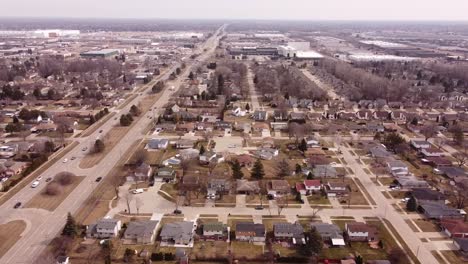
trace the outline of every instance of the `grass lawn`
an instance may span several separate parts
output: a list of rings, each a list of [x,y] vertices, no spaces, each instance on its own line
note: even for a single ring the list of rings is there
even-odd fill
[[[257,257],[263,255],[263,247],[261,246],[254,245],[248,242],[232,241],[231,244],[231,248],[236,258],[243,258],[252,259]]]
[[[406,193],[408,192],[404,191],[389,191],[388,193],[395,199],[402,199],[406,197]]]
[[[392,177],[378,177],[378,180],[382,185],[387,186],[391,184],[393,184],[393,183],[395,179]]]
[[[282,257],[293,257],[298,255],[297,250],[294,248],[283,247],[280,243],[273,243],[272,245],[272,249],[275,254],[277,254]]]
[[[2,225],[0,225],[0,257],[2,257],[20,238],[22,233],[25,229],[26,228],[26,224],[24,221],[20,220],[15,220]]]
[[[415,232],[420,232],[416,226],[410,219],[406,219],[405,221],[411,229]]]
[[[346,178],[334,179],[329,179],[326,181],[331,182],[337,182],[342,183],[344,179],[344,183],[348,185],[351,190],[349,194],[351,196],[349,197],[341,198],[346,200],[347,202],[350,197],[351,201],[350,204],[353,205],[369,205],[366,200],[363,194],[364,193],[361,193],[353,179],[344,177]]]
[[[191,252],[192,252],[191,258],[194,259],[209,259],[222,258],[228,255],[228,250],[229,244],[224,241],[197,241],[194,245]]]
[[[423,219],[415,219],[417,220],[413,220],[416,225],[423,231],[421,232],[438,232],[440,231],[438,228],[432,221]]]
[[[160,190],[165,192],[169,194],[171,197],[176,198],[178,196],[177,183],[165,183],[161,186]]]
[[[353,219],[348,219],[344,220],[340,219],[341,220],[332,220],[332,223],[338,226],[341,230],[345,230],[345,224],[348,223],[350,223],[357,222]]]
[[[246,216],[247,217],[240,219],[242,218],[228,218],[227,223],[227,225],[232,229],[230,230],[235,231],[236,225],[237,223],[242,222],[252,222],[253,224],[253,220],[251,216],[250,217],[250,218]]]
[[[56,195],[49,195],[45,194],[45,190],[40,193],[36,194],[29,202],[25,204],[25,207],[30,208],[39,208],[51,211],[54,211],[68,196],[81,182],[85,177],[83,176],[72,176],[72,182],[68,185],[64,186],[60,186],[60,192]],[[49,184],[53,183],[55,181],[51,181]]]
[[[216,200],[215,203],[217,205],[219,204],[221,206],[225,204],[236,204],[236,196],[234,195],[223,195],[223,196]]]
[[[163,216],[160,223],[160,227],[164,226],[165,224],[177,222],[184,221],[184,217],[182,216]]]
[[[458,251],[442,250],[444,251],[440,251],[440,252],[449,262],[450,263],[467,263],[467,261],[465,261]]]
[[[275,223],[285,223],[288,221],[285,219],[277,218],[275,219],[263,219],[262,222],[265,226],[266,231],[273,231],[273,227]]]
[[[324,205],[329,205],[330,203],[329,198],[328,200],[327,196],[324,196],[319,193],[318,193],[307,196],[307,198],[308,200],[311,205],[321,205],[326,204]]]

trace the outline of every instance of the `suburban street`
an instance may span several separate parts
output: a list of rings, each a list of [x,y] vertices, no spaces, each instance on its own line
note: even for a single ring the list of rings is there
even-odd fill
[[[11,249],[0,259],[0,263],[34,263],[35,258],[46,248],[50,241],[54,237],[61,231],[68,212],[74,213],[89,196],[99,183],[95,182],[96,177],[104,177],[110,172],[121,157],[121,154],[127,152],[135,141],[144,138],[143,132],[153,120],[143,116],[99,163],[98,165],[88,169],[83,169],[78,166],[85,154],[81,148],[92,146],[98,137],[107,133],[120,122],[118,118],[112,118],[105,123],[88,137],[72,139],[80,143],[67,154],[68,162],[64,164],[61,159],[41,174],[43,179],[53,176],[62,171],[69,171],[78,176],[87,176],[53,212],[41,209],[28,208],[12,209],[16,202],[21,202],[25,204],[37,194],[41,192],[46,185],[43,181],[37,188],[33,189],[28,185],[1,206],[0,225],[13,220],[22,220],[26,222],[27,226],[21,237]],[[221,26],[216,33],[194,52],[201,54],[196,60],[188,62],[186,68],[179,77],[168,85],[178,89],[182,80],[197,62],[206,60],[213,52],[216,47],[221,36],[225,26]],[[156,81],[166,79],[178,65],[159,76],[138,93],[141,93],[122,109],[112,108],[109,112],[115,112],[117,117],[122,113],[127,113],[133,104],[137,105],[144,98],[146,93]],[[161,108],[169,99],[174,92],[166,88],[152,107],[157,109],[158,115]],[[69,160],[73,156],[77,159]]]

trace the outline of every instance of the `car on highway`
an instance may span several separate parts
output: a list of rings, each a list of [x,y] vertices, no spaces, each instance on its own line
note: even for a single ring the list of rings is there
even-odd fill
[[[181,210],[176,209],[177,210],[172,211],[174,212],[172,213],[177,215],[182,213]]]
[[[52,179],[53,178],[49,177],[46,179],[46,182],[50,182]]]
[[[102,179],[102,177],[97,177],[95,181],[98,182],[100,182]]]
[[[38,181],[40,181],[42,178],[42,176],[40,176],[35,179]]]
[[[255,210],[262,210],[265,208],[262,206],[257,206],[256,205]]]
[[[140,188],[138,189],[136,189],[131,192],[134,194],[139,194],[144,192],[144,190]]]
[[[35,188],[41,183],[39,181],[35,181],[31,184],[31,188]]]
[[[63,161],[63,163],[67,163],[68,161],[68,159],[66,157]]]
[[[22,204],[21,202],[17,202],[14,206],[15,209],[19,208]]]
[[[72,156],[70,160],[75,160],[77,158],[74,156]]]
[[[84,147],[83,146],[82,151],[86,151],[88,148],[89,147]]]
[[[103,131],[104,130],[99,130],[99,133],[102,133]]]

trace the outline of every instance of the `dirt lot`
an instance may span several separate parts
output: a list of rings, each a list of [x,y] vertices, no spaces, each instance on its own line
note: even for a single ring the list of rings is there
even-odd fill
[[[26,223],[24,221],[20,220],[15,220],[2,225],[0,225],[0,257],[2,257],[17,241],[21,236],[22,233],[26,227]]]
[[[26,203],[25,207],[30,208],[39,208],[51,211],[54,211],[66,198],[81,182],[85,177],[83,176],[74,176],[72,183],[66,186],[62,186],[59,194],[54,196],[48,195],[42,192],[37,194],[27,203]]]
[[[84,169],[93,167],[99,163],[113,148],[122,138],[128,131],[130,127],[114,127],[102,138],[104,142],[105,147],[104,151],[100,153],[90,154],[86,155],[81,161],[79,166]]]

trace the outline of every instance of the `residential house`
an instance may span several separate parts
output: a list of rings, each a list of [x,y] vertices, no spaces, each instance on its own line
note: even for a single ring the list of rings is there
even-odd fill
[[[322,238],[323,241],[329,243],[333,246],[344,246],[345,242],[342,233],[343,233],[337,225],[325,223],[310,223],[311,229],[315,228],[315,230],[319,233]]]
[[[287,111],[275,110],[274,109],[273,118],[275,122],[289,121],[288,120],[288,113]]]
[[[320,191],[322,187],[321,181],[319,180],[304,180],[304,184],[306,191],[310,193],[318,191]]]
[[[136,168],[134,172],[134,176],[137,181],[144,181],[148,179],[152,176],[153,171],[152,167],[149,164],[143,163]]]
[[[235,158],[239,163],[242,167],[246,167],[248,168],[252,167],[255,162],[255,160],[251,155],[243,154],[236,157]]]
[[[289,184],[288,181],[284,180],[270,180],[272,181],[268,182],[268,194],[271,195],[276,196],[280,196],[289,194],[291,189]]]
[[[186,221],[182,221],[178,222],[174,222],[165,224],[162,228],[160,235],[162,241],[170,244],[181,245],[186,245],[190,244],[193,240],[194,228],[194,222]]]
[[[204,223],[202,227],[202,238],[205,240],[223,240],[227,239],[228,233],[228,226],[220,222],[207,222],[209,223]]]
[[[297,222],[293,224],[291,223],[274,223],[273,226],[273,231],[275,240],[279,241],[283,241],[292,242],[293,245],[299,244],[301,245],[306,243],[304,234],[304,230],[301,224]]]
[[[453,165],[452,161],[447,158],[443,157],[427,157],[426,159],[429,164],[433,167],[436,168],[449,167]]]
[[[225,179],[210,179],[208,183],[208,190],[212,190],[216,195],[223,194],[227,194],[230,192],[231,188],[231,183],[229,180]]]
[[[442,172],[442,174],[451,179],[456,181],[456,182],[467,177],[468,176],[466,172],[463,168],[454,166],[446,166],[448,167],[443,167],[438,169]]]
[[[259,193],[260,190],[259,183],[258,181],[238,180],[236,182],[236,192],[239,194],[246,194],[250,195],[251,194],[255,194]]]
[[[128,241],[132,241],[133,243],[140,244],[152,244],[154,241],[156,236],[156,232],[159,222],[152,220],[145,220],[141,221],[135,221],[129,222],[127,228],[124,233],[124,239]]]
[[[275,157],[279,155],[279,151],[277,149],[269,148],[262,148],[254,152],[254,155],[258,158],[265,160],[270,160],[274,157]]]
[[[417,150],[419,150],[429,148],[431,147],[431,145],[428,141],[422,140],[411,140],[410,142],[411,146]]]
[[[441,219],[440,224],[442,231],[446,233],[449,237],[453,238],[457,237],[458,238],[468,238],[468,223],[466,222],[462,219],[458,219],[444,218],[445,219]]]
[[[420,188],[416,189],[413,189],[411,192],[412,197],[414,197],[418,205],[419,204],[427,202],[434,202],[438,203],[445,204],[445,202],[446,198],[444,194],[438,191],[426,188]]]
[[[306,195],[307,193],[307,191],[304,184],[300,182],[298,182],[295,184],[295,188],[296,192],[300,193],[302,195]]]
[[[347,184],[343,183],[333,182],[328,182],[326,185],[325,191],[326,191],[328,197],[331,197],[344,196],[348,195],[348,188]]]
[[[169,142],[169,140],[165,139],[159,139],[153,138],[155,139],[150,139],[147,144],[147,148],[151,150],[158,149],[167,149]]]
[[[176,172],[173,168],[167,167],[158,168],[154,175],[154,180],[159,182],[163,181],[164,182],[171,182],[175,181],[176,177]]]
[[[186,149],[193,148],[195,141],[186,139],[181,139],[176,141],[175,146],[178,149]]]
[[[421,202],[423,203],[419,203],[419,207],[422,212],[427,218],[432,219],[454,218],[461,218],[463,217],[461,213],[457,209],[449,207],[447,205],[436,202]]]
[[[307,145],[308,148],[319,147],[320,147],[320,143],[315,137],[307,136],[309,137],[305,137],[304,140],[306,141]]]
[[[69,257],[67,256],[58,256],[56,259],[56,263],[59,264],[70,264]]]
[[[290,115],[290,122],[293,122],[304,123],[306,119],[306,114],[302,112],[291,112]]]
[[[375,111],[373,114],[373,118],[377,120],[388,120],[391,116],[389,112],[385,111]]]
[[[373,158],[379,159],[383,159],[387,158],[391,156],[391,153],[387,151],[388,150],[384,147],[380,145],[376,145],[378,146],[371,147],[369,150],[369,152]]]
[[[236,225],[235,235],[237,240],[241,241],[252,242],[265,242],[266,237],[266,233],[265,226],[262,224],[257,224],[250,222],[238,222]]]
[[[356,241],[367,242],[378,241],[378,232],[376,227],[360,222],[354,222],[350,223],[346,223],[345,225],[345,229],[347,234],[350,241]]]
[[[426,157],[440,157],[444,155],[443,151],[437,148],[433,148],[431,147],[429,148],[424,148],[420,150],[421,154],[422,154]]]
[[[429,188],[431,186],[425,180],[421,180],[417,178],[413,175],[406,175],[402,176],[395,176],[395,179],[402,188],[407,189],[425,188]]]
[[[313,172],[312,172],[315,177],[326,178],[334,178],[338,177],[338,174],[336,170],[333,166],[329,165],[316,165],[314,169],[313,167]]]
[[[369,120],[372,116],[372,112],[368,110],[361,110],[357,112],[356,113],[356,118],[360,120]]]
[[[117,237],[118,234],[121,229],[121,221],[116,219],[107,218],[103,218],[99,220],[94,224],[88,225],[86,231],[86,236],[92,238],[100,238],[98,239],[107,238],[112,238]]]
[[[394,159],[387,161],[387,167],[390,173],[394,176],[402,176],[407,175],[409,174],[409,170],[407,166],[403,161],[399,160],[392,160]]]
[[[268,117],[268,113],[267,111],[259,110],[255,110],[252,116],[252,118],[256,121],[267,121]]]
[[[180,190],[184,192],[191,190],[195,190],[199,188],[200,186],[199,177],[194,175],[187,175],[182,178],[181,186],[180,184]]]
[[[211,151],[205,151],[204,153],[199,156],[199,160],[200,164],[208,164],[214,161],[217,155],[215,152]]]

